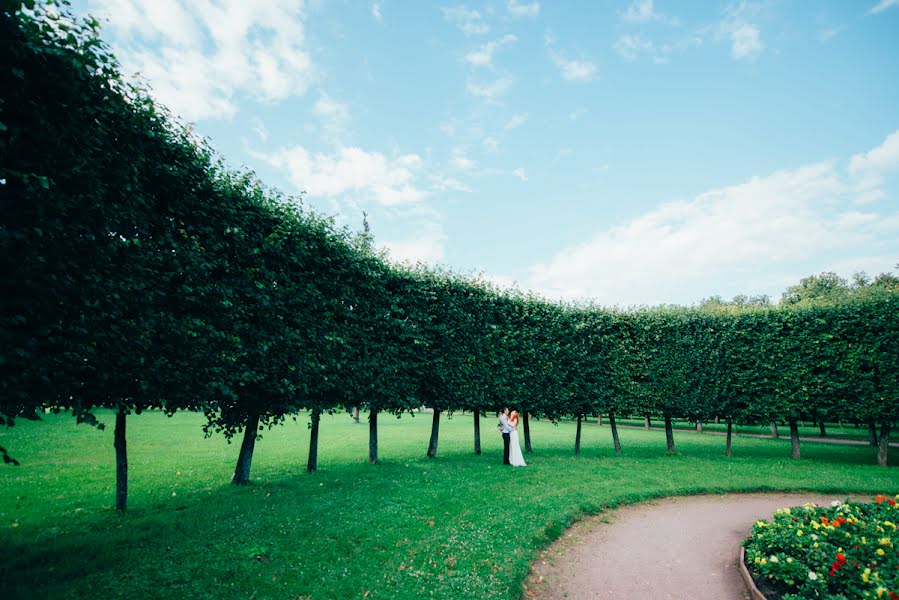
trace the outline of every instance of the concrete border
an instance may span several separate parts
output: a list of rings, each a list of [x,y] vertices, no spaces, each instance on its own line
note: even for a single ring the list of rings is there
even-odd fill
[[[745,563],[745,549],[741,546],[739,556],[739,563],[741,574],[748,588],[752,600],[767,600],[766,596],[760,592],[755,584],[753,579],[748,570]]]

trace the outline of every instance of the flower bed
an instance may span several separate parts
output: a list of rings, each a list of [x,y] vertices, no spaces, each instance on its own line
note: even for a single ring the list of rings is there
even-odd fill
[[[899,600],[899,534],[896,529],[899,518],[899,494],[894,499],[878,494],[872,503],[835,502],[827,508],[812,504],[776,510],[772,521],[757,520],[744,544],[747,568],[769,597],[790,600],[813,598],[832,600],[863,598],[881,598],[887,600]]]

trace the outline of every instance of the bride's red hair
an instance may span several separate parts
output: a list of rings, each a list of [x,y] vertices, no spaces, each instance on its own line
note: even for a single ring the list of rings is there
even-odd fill
[[[517,422],[519,419],[519,414],[517,410],[513,410],[510,414],[510,420],[513,420]]]

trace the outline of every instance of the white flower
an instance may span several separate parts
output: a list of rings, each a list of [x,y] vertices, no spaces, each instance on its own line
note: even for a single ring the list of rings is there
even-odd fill
[[[817,572],[809,571],[808,576],[809,579],[813,581],[817,580],[818,578]]]
[[[834,507],[838,507],[842,504],[841,501],[837,500],[835,500],[831,502],[831,506]]]
[[[817,535],[816,534],[812,534],[811,537],[813,541],[817,541],[819,539]]]
[[[770,562],[774,563],[778,563],[779,561],[778,557],[774,555],[771,555],[770,558]]]

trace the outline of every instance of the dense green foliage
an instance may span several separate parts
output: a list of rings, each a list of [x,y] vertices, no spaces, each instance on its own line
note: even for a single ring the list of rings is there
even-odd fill
[[[305,208],[301,201],[266,189],[250,174],[227,171],[209,150],[150,100],[145,92],[121,79],[115,59],[98,37],[96,21],[76,21],[53,3],[15,12],[5,3],[0,18],[0,153],[2,312],[0,319],[0,424],[38,418],[43,410],[71,410],[79,421],[95,422],[94,407],[115,409],[120,489],[119,508],[124,508],[126,472],[125,415],[157,406],[169,414],[184,409],[204,411],[207,432],[244,433],[234,481],[247,483],[257,434],[306,409],[317,415],[356,406],[368,407],[371,417],[370,461],[377,462],[377,414],[402,414],[421,404],[436,408],[427,455],[437,456],[440,414],[465,409],[486,412],[511,403],[530,415],[554,419],[598,413],[658,415],[703,420],[718,416],[738,422],[835,418],[881,424],[881,463],[885,465],[890,426],[899,417],[899,294],[887,284],[826,304],[796,300],[776,309],[756,303],[616,312],[589,306],[567,306],[493,288],[473,280],[423,268],[396,268],[372,251],[368,232],[356,235]]]
[[[740,437],[731,460],[723,455],[720,435],[679,434],[679,455],[666,456],[661,432],[622,428],[623,455],[614,454],[607,426],[585,425],[580,458],[571,453],[575,424],[532,421],[533,434],[539,445],[525,469],[502,469],[500,434],[486,427],[481,457],[471,453],[471,417],[457,414],[441,424],[439,457],[427,460],[424,450],[432,415],[384,419],[381,425],[382,464],[372,467],[366,463],[367,426],[344,414],[322,417],[320,471],[305,474],[307,413],[265,434],[249,487],[228,484],[235,451],[220,435],[206,439],[196,433],[206,419],[200,413],[180,412],[170,419],[154,410],[130,419],[130,467],[134,474],[129,511],[118,515],[109,504],[109,490],[114,481],[112,432],[81,426],[65,415],[48,415],[44,422],[25,422],[0,433],[0,444],[14,447],[24,467],[0,469],[0,598],[43,598],[305,598],[311,600],[347,598],[419,599],[433,591],[433,598],[514,600],[521,597],[521,584],[539,553],[577,518],[612,507],[669,495],[777,490],[802,490],[844,499],[847,492],[899,494],[896,470],[873,466],[867,447],[807,444],[802,461],[791,461],[786,441]],[[108,420],[113,413],[103,409],[97,418]]]
[[[778,592],[786,600],[801,600],[805,598],[881,598],[888,600],[899,598],[899,553],[896,523],[899,519],[899,498],[878,494],[871,503],[833,501],[832,506],[821,507],[811,504],[776,511],[771,521],[761,520],[756,523],[744,544],[748,566],[754,576]]]

